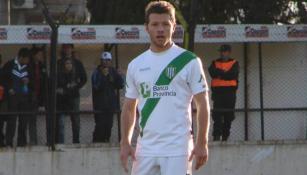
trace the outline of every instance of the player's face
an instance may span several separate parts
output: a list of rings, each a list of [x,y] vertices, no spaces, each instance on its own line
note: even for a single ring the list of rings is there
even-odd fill
[[[43,62],[43,58],[44,56],[42,51],[37,52],[34,56],[34,60],[39,62]]]
[[[103,66],[108,67],[109,67],[113,64],[110,63],[112,63],[110,59],[103,59],[101,62]]]
[[[174,32],[175,28],[175,22],[171,20],[171,18],[169,14],[161,14],[153,13],[149,15],[149,21],[147,25],[146,24],[146,29],[150,37],[151,41],[151,43],[153,46],[161,49],[166,48],[172,43],[172,36]]]
[[[72,66],[72,62],[68,60],[65,62],[65,67],[66,71],[70,72],[71,71],[73,67]]]
[[[224,57],[229,57],[231,53],[230,51],[224,51],[220,53],[222,54],[221,55]]]
[[[20,57],[19,62],[21,65],[25,65],[29,63],[29,57],[28,56],[26,57]]]
[[[70,58],[72,55],[72,53],[73,49],[69,46],[65,46],[63,47],[63,51],[65,55],[65,56]]]

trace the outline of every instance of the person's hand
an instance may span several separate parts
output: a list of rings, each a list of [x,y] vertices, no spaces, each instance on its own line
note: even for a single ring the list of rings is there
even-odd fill
[[[207,144],[203,145],[196,144],[189,158],[189,161],[192,161],[194,156],[195,158],[195,170],[197,170],[204,165],[205,165],[208,160],[208,146]]]
[[[74,88],[78,85],[77,84],[76,82],[72,82],[72,83],[67,84],[67,88]]]
[[[109,73],[109,68],[108,67],[104,67],[103,69],[102,67],[102,72],[104,76],[107,76]]]
[[[9,94],[11,95],[15,95],[15,93],[14,89],[9,89]]]
[[[122,167],[124,168],[125,172],[128,172],[128,162],[129,156],[131,156],[133,161],[137,160],[136,159],[135,156],[135,152],[134,148],[131,145],[127,144],[123,144],[125,145],[121,145],[120,150],[120,156]]]
[[[29,82],[29,78],[23,78],[22,81],[24,84],[28,84]]]
[[[118,67],[117,72],[118,74],[122,76],[126,75],[125,74],[123,70],[119,68]]]

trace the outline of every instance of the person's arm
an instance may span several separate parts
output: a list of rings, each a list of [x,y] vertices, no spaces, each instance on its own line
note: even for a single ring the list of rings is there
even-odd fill
[[[197,113],[196,117],[197,121],[197,137],[195,145],[193,150],[189,158],[190,162],[194,156],[196,161],[195,168],[197,171],[201,166],[205,165],[208,160],[208,137],[210,121],[209,122],[210,110],[208,92],[206,91],[207,92],[202,92],[195,95],[194,96],[194,101],[196,105]]]
[[[128,159],[130,155],[134,161],[135,159],[135,152],[132,146],[131,145],[131,140],[135,123],[136,113],[137,100],[135,99],[126,98],[123,107],[121,115],[121,133],[120,152],[120,157],[122,165],[126,172],[128,172]]]
[[[76,59],[78,66],[78,72],[80,81],[79,82],[77,85],[77,88],[80,89],[85,85],[87,81],[87,77],[86,72],[84,66],[82,62]]]
[[[208,88],[205,75],[203,69],[202,63],[200,59],[197,59],[191,63],[190,72],[188,78],[188,83],[190,87],[196,105],[197,111],[197,137],[196,142],[194,148],[189,157],[189,159],[191,162],[194,156],[196,161],[195,169],[198,169],[206,163],[208,159],[208,139],[209,121],[210,111],[208,93]]]
[[[117,89],[122,89],[124,86],[124,79],[123,77],[117,70],[113,69],[114,77],[114,87]]]
[[[5,87],[7,92],[11,95],[14,93],[12,81],[11,74],[12,69],[13,65],[13,61],[11,60],[7,62],[3,67],[3,83]]]
[[[218,78],[222,75],[225,73],[221,70],[217,68],[216,69],[215,62],[216,61],[213,61],[210,66],[208,70],[211,77],[214,78]]]

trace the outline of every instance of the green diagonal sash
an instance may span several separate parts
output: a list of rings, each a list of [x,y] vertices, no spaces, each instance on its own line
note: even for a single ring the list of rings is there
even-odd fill
[[[161,73],[155,85],[160,86],[165,85],[169,85],[177,74],[192,60],[196,58],[197,56],[193,53],[189,51],[185,51],[170,62],[167,66]],[[148,98],[145,103],[141,111],[141,123],[140,121],[141,130],[140,135],[143,136],[143,131],[150,116],[153,111],[157,105],[160,99],[161,98]],[[170,68],[174,69],[172,70],[174,71],[169,71]]]

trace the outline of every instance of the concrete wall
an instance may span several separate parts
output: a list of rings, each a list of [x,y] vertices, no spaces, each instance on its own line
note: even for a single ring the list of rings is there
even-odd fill
[[[120,165],[119,156],[119,148],[106,145],[86,145],[78,147],[74,146],[58,147],[58,151],[50,152],[46,147],[18,148],[17,150],[5,149],[0,150],[0,175],[125,175]],[[254,142],[246,143],[213,143],[210,147],[210,156],[208,164],[203,168],[193,173],[195,175],[307,175],[307,170],[306,164],[307,160],[307,142],[274,142],[258,143]]]

